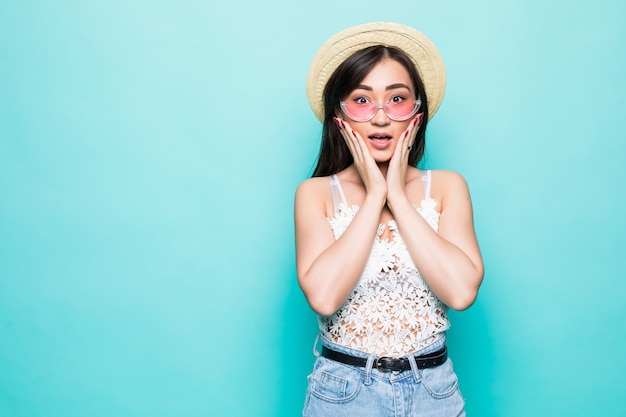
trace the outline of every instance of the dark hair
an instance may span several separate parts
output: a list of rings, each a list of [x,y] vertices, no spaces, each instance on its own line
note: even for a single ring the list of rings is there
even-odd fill
[[[422,159],[425,147],[425,133],[428,117],[427,97],[422,80],[413,62],[401,49],[380,45],[376,45],[357,51],[340,64],[328,80],[323,93],[324,117],[321,146],[317,164],[312,176],[317,177],[334,174],[350,166],[353,162],[352,156],[333,118],[341,110],[339,102],[355,89],[376,65],[385,58],[393,59],[405,67],[409,74],[416,92],[422,103],[419,111],[424,113],[414,144],[409,154],[408,164],[414,166]]]

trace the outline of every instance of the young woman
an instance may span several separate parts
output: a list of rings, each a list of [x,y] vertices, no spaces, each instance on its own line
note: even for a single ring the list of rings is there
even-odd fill
[[[445,332],[449,327],[447,307],[462,311],[474,303],[483,275],[483,265],[474,230],[470,195],[464,178],[451,171],[424,171],[415,167],[424,154],[426,124],[440,105],[445,87],[445,69],[437,48],[417,30],[393,23],[372,23],[347,29],[330,38],[315,55],[307,80],[307,92],[312,109],[324,125],[320,155],[312,178],[303,182],[296,191],[295,208],[297,271],[299,283],[311,308],[319,315],[322,347],[309,380],[303,416],[463,416],[464,404],[446,347]]]

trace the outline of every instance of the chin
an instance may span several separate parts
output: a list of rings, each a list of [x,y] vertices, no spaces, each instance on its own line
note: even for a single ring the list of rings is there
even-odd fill
[[[390,162],[391,158],[391,156],[387,157],[374,157],[374,161],[378,164],[386,164]]]
[[[393,151],[392,147],[388,147],[390,148],[382,150],[378,149],[369,149],[370,153],[373,158],[377,163],[388,162],[389,162],[393,155]]]

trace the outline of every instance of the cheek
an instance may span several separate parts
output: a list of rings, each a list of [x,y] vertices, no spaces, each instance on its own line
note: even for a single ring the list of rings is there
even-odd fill
[[[351,124],[352,128],[361,138],[366,139],[368,138],[368,134],[365,129],[362,129],[359,125],[359,124],[352,122]]]
[[[399,122],[400,124],[400,128],[403,133],[406,129],[408,129],[410,124],[412,123],[413,119],[409,119],[409,121]]]

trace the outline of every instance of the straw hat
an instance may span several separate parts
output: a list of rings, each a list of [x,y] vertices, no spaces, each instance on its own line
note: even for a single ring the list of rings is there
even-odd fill
[[[422,33],[410,27],[401,24],[382,22],[374,22],[348,28],[334,35],[323,44],[314,57],[310,66],[306,84],[307,96],[311,107],[316,117],[323,122],[324,117],[323,100],[323,92],[329,78],[342,62],[355,52],[370,46],[379,45],[391,46],[403,50],[412,60],[416,66],[424,84],[428,101],[429,119],[435,114],[443,99],[446,82],[446,73],[442,57],[433,43]]]

